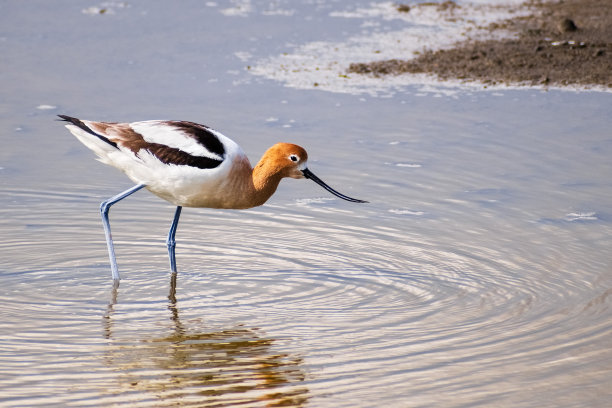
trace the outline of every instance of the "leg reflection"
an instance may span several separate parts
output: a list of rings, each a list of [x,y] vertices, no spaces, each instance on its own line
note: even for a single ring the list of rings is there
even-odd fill
[[[301,358],[276,351],[275,339],[267,337],[258,329],[237,325],[222,330],[207,328],[199,319],[182,321],[177,292],[177,273],[172,273],[170,280],[166,309],[170,312],[171,325],[162,324],[169,321],[167,314],[149,310],[143,314],[141,300],[132,305],[122,305],[122,314],[115,314],[115,307],[118,303],[117,285],[111,292],[111,299],[104,315],[104,336],[109,342],[104,361],[118,376],[115,387],[108,388],[109,398],[116,402],[123,397],[132,404],[137,400],[148,401],[152,398],[163,401],[162,405],[177,406],[186,401],[198,400],[217,406],[229,406],[235,404],[303,407],[308,402],[309,392],[304,383],[305,377]],[[124,323],[119,317],[142,315],[138,324],[128,317]]]
[[[114,313],[114,308],[117,302],[118,290],[120,282],[119,280],[113,280],[113,283],[111,291],[109,304],[107,306],[106,311],[103,317],[104,334],[104,338],[108,339],[112,339],[112,316]]]
[[[171,313],[171,320],[174,322],[175,326],[174,330],[177,335],[181,335],[185,333],[185,331],[180,320],[179,314],[179,310],[177,306],[176,293],[177,275],[176,271],[171,274],[170,284],[170,288],[168,298],[168,309]]]

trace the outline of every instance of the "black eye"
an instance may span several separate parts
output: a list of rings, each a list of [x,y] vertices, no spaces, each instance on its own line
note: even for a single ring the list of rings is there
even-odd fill
[[[299,160],[298,156],[294,155],[290,155],[289,158],[291,161],[296,162]]]

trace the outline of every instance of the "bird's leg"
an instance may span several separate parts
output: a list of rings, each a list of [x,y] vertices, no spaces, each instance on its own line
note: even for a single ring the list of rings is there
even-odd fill
[[[100,208],[107,244],[113,280],[118,281],[120,278],[116,260],[110,227],[109,218],[109,211],[111,206],[117,202],[125,198],[139,190],[145,187],[145,184],[139,184],[105,201],[101,203]]]
[[[171,272],[175,273],[177,272],[175,254],[175,248],[176,244],[175,237],[178,224],[182,208],[181,206],[177,206],[172,224],[170,229],[168,235],[166,242],[168,249],[170,265]]]

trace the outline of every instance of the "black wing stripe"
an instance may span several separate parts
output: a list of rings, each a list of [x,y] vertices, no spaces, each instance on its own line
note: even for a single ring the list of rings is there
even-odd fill
[[[184,165],[201,169],[210,169],[218,167],[223,161],[201,156],[194,156],[179,149],[166,146],[166,145],[155,143],[148,143],[144,148],[162,162],[166,164],[180,165]]]
[[[195,140],[209,151],[216,154],[221,157],[224,157],[225,153],[225,149],[222,143],[213,132],[212,133],[208,127],[193,122],[185,121],[168,121],[167,124],[181,131],[187,135],[195,139]]]

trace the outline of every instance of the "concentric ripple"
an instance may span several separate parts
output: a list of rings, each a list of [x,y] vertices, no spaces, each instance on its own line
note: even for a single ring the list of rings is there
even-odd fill
[[[13,201],[22,205],[4,209],[18,219],[30,211],[47,211],[44,223],[28,226],[29,240],[12,240],[9,232],[0,245],[9,254],[2,298],[6,316],[2,323],[3,394],[12,406],[80,405],[169,406],[304,406],[325,399],[325,406],[364,406],[365,400],[394,405],[399,399],[417,407],[423,402],[442,404],[490,404],[503,397],[512,404],[524,402],[520,391],[534,375],[545,380],[530,387],[536,390],[567,381],[581,364],[589,364],[590,375],[572,379],[577,385],[601,382],[608,367],[610,351],[601,349],[611,330],[609,289],[589,298],[595,276],[584,276],[585,271],[602,271],[598,260],[571,257],[558,250],[534,251],[533,244],[547,224],[534,226],[533,236],[521,232],[525,245],[505,246],[513,232],[511,224],[499,241],[477,235],[461,242],[452,231],[432,243],[422,237],[433,235],[413,223],[407,228],[404,214],[374,209],[341,210],[333,201],[304,201],[241,212],[186,211],[178,232],[178,275],[168,274],[164,234],[173,209],[140,196],[114,209],[112,217],[119,264],[124,279],[119,287],[112,287],[96,204],[65,194],[47,194],[44,204],[28,192],[12,191]],[[375,225],[369,222],[371,211],[380,214]],[[562,397],[570,399],[576,394],[569,388]]]

